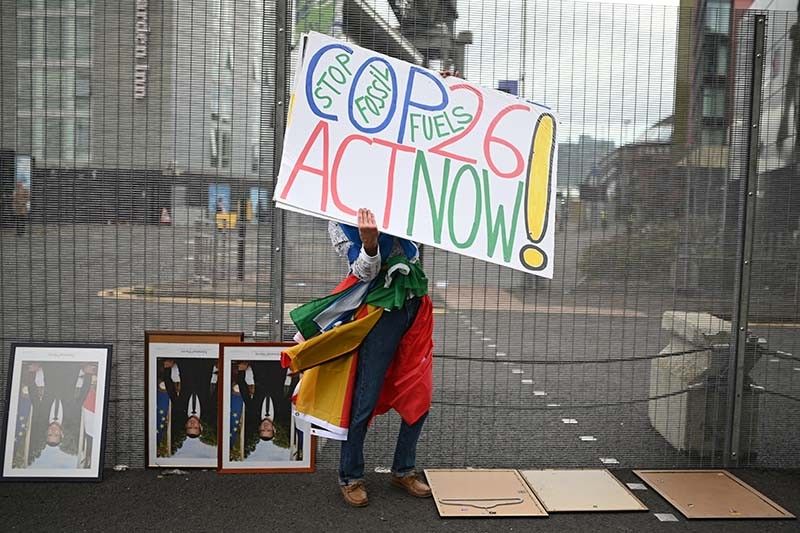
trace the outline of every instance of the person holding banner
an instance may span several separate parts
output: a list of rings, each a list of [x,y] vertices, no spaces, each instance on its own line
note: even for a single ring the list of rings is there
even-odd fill
[[[402,419],[392,466],[391,483],[414,497],[427,497],[431,495],[430,487],[416,474],[416,447],[432,400],[432,306],[428,293],[428,281],[419,263],[419,253],[416,243],[378,232],[374,213],[367,209],[359,209],[356,227],[329,221],[329,232],[335,251],[349,261],[350,273],[331,295],[305,304],[292,311],[291,316],[298,329],[299,344],[283,351],[283,364],[294,372],[305,371],[296,398],[296,416],[326,430],[325,436],[342,440],[339,471],[339,483],[345,502],[354,507],[367,506],[368,500],[364,479],[365,465],[363,450],[368,426],[373,416],[395,409]]]

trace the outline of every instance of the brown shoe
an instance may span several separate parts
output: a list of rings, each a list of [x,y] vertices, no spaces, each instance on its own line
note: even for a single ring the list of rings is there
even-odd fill
[[[346,485],[340,486],[345,502],[351,506],[356,507],[364,507],[368,505],[368,499],[364,481],[356,481]]]
[[[421,498],[426,498],[431,496],[431,489],[425,482],[421,481],[417,474],[411,474],[406,476],[401,477],[393,475],[391,477],[391,484],[395,486],[403,489],[410,495]]]

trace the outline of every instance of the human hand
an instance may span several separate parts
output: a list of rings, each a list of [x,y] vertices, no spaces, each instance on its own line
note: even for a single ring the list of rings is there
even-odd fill
[[[237,365],[237,370],[240,371],[246,371],[249,366],[250,365],[246,362],[238,362]]]
[[[358,212],[358,228],[363,247],[366,253],[371,256],[375,256],[378,251],[378,237],[379,233],[377,227],[374,214],[368,209],[364,208],[360,208]]]
[[[164,368],[172,368],[174,365],[174,360],[170,359],[166,359],[168,360],[164,360],[163,363]]]

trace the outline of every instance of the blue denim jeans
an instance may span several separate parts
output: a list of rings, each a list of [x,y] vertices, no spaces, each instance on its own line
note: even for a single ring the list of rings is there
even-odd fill
[[[402,337],[414,321],[420,305],[419,297],[407,300],[402,308],[391,312],[385,311],[363,342],[359,350],[357,373],[351,408],[351,417],[347,440],[342,442],[340,458],[339,480],[342,485],[362,480],[364,476],[364,466],[363,448],[369,421],[377,403],[386,373],[394,357]],[[416,457],[416,447],[427,413],[411,426],[402,421],[398,436],[392,468],[392,473],[399,476],[409,475],[414,472]]]

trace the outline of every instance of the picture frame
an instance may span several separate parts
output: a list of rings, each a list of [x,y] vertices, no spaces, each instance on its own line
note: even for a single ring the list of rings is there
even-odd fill
[[[228,342],[242,342],[245,335],[241,332],[145,331],[145,401],[147,412],[145,419],[145,459],[147,468],[217,468],[217,454],[216,448],[218,431],[216,373],[220,344]]]
[[[222,473],[294,473],[313,472],[315,468],[316,437],[312,435],[310,425],[294,415],[292,399],[299,377],[291,375],[281,364],[281,351],[294,343],[264,342],[260,343],[224,343],[220,348],[219,376],[220,388],[218,413],[220,433],[217,472]]]
[[[109,399],[110,371],[113,347],[109,344],[53,343],[12,343],[6,395],[6,408],[0,452],[0,477],[4,481],[97,481],[102,480],[106,437],[105,433]]]

